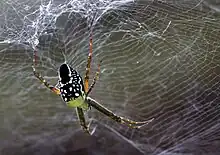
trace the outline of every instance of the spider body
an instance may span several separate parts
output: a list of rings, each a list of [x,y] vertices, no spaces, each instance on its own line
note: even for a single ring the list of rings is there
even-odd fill
[[[86,68],[86,73],[84,78],[84,82],[83,80],[79,73],[66,63],[64,63],[60,66],[58,71],[59,77],[59,78],[58,82],[56,86],[51,85],[42,77],[40,73],[37,72],[35,68],[36,62],[36,50],[34,53],[33,66],[32,66],[35,77],[39,79],[42,84],[43,84],[54,93],[59,96],[61,96],[62,100],[66,103],[68,107],[77,109],[76,110],[76,114],[77,113],[80,124],[84,131],[90,134],[89,128],[87,124],[84,116],[84,112],[92,107],[117,122],[128,126],[134,128],[139,128],[151,122],[154,118],[151,119],[147,121],[143,121],[139,122],[128,119],[117,115],[93,99],[88,96],[89,94],[92,90],[96,82],[99,77],[100,69],[100,63],[98,66],[98,71],[97,71],[92,83],[89,88],[89,75],[91,63],[92,55],[92,35],[90,36],[89,49],[89,53]]]
[[[83,83],[83,80],[79,73],[70,66],[67,64],[65,63],[61,65],[58,72],[59,76],[59,80],[58,83],[60,91],[60,95],[63,100],[67,105],[68,107],[73,108],[79,107],[83,109],[84,110],[88,110],[89,106],[88,107],[88,103],[85,102],[86,97],[85,95],[85,91]]]

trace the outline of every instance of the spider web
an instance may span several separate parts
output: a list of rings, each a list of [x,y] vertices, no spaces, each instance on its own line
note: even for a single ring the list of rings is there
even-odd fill
[[[82,154],[89,150],[90,154],[133,154],[219,154],[220,136],[219,132],[220,110],[219,102],[220,86],[219,80],[220,70],[219,66],[220,50],[219,38],[220,34],[220,22],[218,5],[216,1],[188,0],[182,1],[174,0],[160,1],[98,0],[91,1],[87,0],[49,1],[38,0],[34,1],[28,0],[5,0],[0,3],[0,33],[1,91],[0,100],[1,112],[3,116],[0,120],[2,125],[0,134],[2,154],[60,154],[71,150],[75,153]],[[138,130],[129,128],[114,122],[93,109],[88,112],[87,120],[92,122],[90,128],[95,130],[93,137],[87,137],[81,130],[76,115],[62,103],[61,99],[52,94],[34,78],[31,70],[33,49],[37,49],[37,70],[42,73],[47,80],[54,85],[57,81],[57,68],[65,61],[76,69],[84,76],[89,47],[89,28],[93,18],[93,50],[92,71],[90,75],[90,80],[94,76],[99,60],[103,60],[100,78],[91,94],[92,97],[117,114],[138,121],[155,118],[153,122]]]

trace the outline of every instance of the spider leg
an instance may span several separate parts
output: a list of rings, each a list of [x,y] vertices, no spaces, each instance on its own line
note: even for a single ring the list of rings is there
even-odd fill
[[[94,78],[93,77],[93,81],[92,84],[91,84],[89,89],[86,94],[86,98],[92,90],[95,85],[97,80],[99,79],[100,69],[100,65],[102,61],[100,61],[100,63],[98,65],[98,69]]]
[[[124,124],[132,128],[139,128],[145,125],[146,125],[152,121],[153,121],[154,118],[150,120],[146,121],[138,122],[122,117],[115,114],[111,111],[103,106],[99,103],[93,99],[89,97],[87,97],[87,102],[93,107],[102,113],[106,115],[116,121],[122,124]]]
[[[32,66],[33,70],[33,72],[36,78],[39,79],[42,84],[43,84],[54,93],[58,95],[60,95],[60,90],[54,86],[49,84],[42,76],[40,73],[36,72],[36,70],[34,66]]]
[[[34,49],[33,58],[33,65],[32,66],[33,72],[36,78],[39,79],[42,84],[43,84],[49,89],[53,92],[58,95],[60,95],[60,90],[55,86],[51,85],[43,78],[41,74],[37,72],[35,67],[37,63],[36,59],[37,61],[37,53],[36,55],[37,51],[35,50]]]
[[[86,123],[83,110],[82,108],[77,107],[76,110],[78,118],[80,122],[82,128],[86,133],[90,134],[88,126],[87,127]]]
[[[92,31],[90,34],[89,48],[89,52],[88,59],[87,61],[86,72],[85,76],[84,81],[85,92],[87,92],[89,88],[89,74],[91,66],[92,56],[92,44],[93,46],[92,39]]]

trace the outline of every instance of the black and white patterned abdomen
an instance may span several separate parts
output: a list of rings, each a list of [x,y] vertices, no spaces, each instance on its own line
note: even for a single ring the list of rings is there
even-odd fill
[[[69,68],[71,72],[72,73],[68,74],[69,78],[67,79],[70,81],[66,81],[64,84],[61,79],[60,81],[59,79],[60,90],[62,99],[66,102],[70,102],[69,101],[77,99],[79,97],[81,97],[85,95],[84,87],[82,78],[76,70],[73,70],[70,66]]]

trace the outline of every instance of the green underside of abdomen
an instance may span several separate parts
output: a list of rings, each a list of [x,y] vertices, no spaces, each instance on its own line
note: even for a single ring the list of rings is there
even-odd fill
[[[83,109],[84,110],[88,110],[88,103],[86,103],[84,98],[81,96],[79,97],[74,100],[74,99],[68,102],[67,101],[67,106],[71,108],[77,108],[78,107]]]

